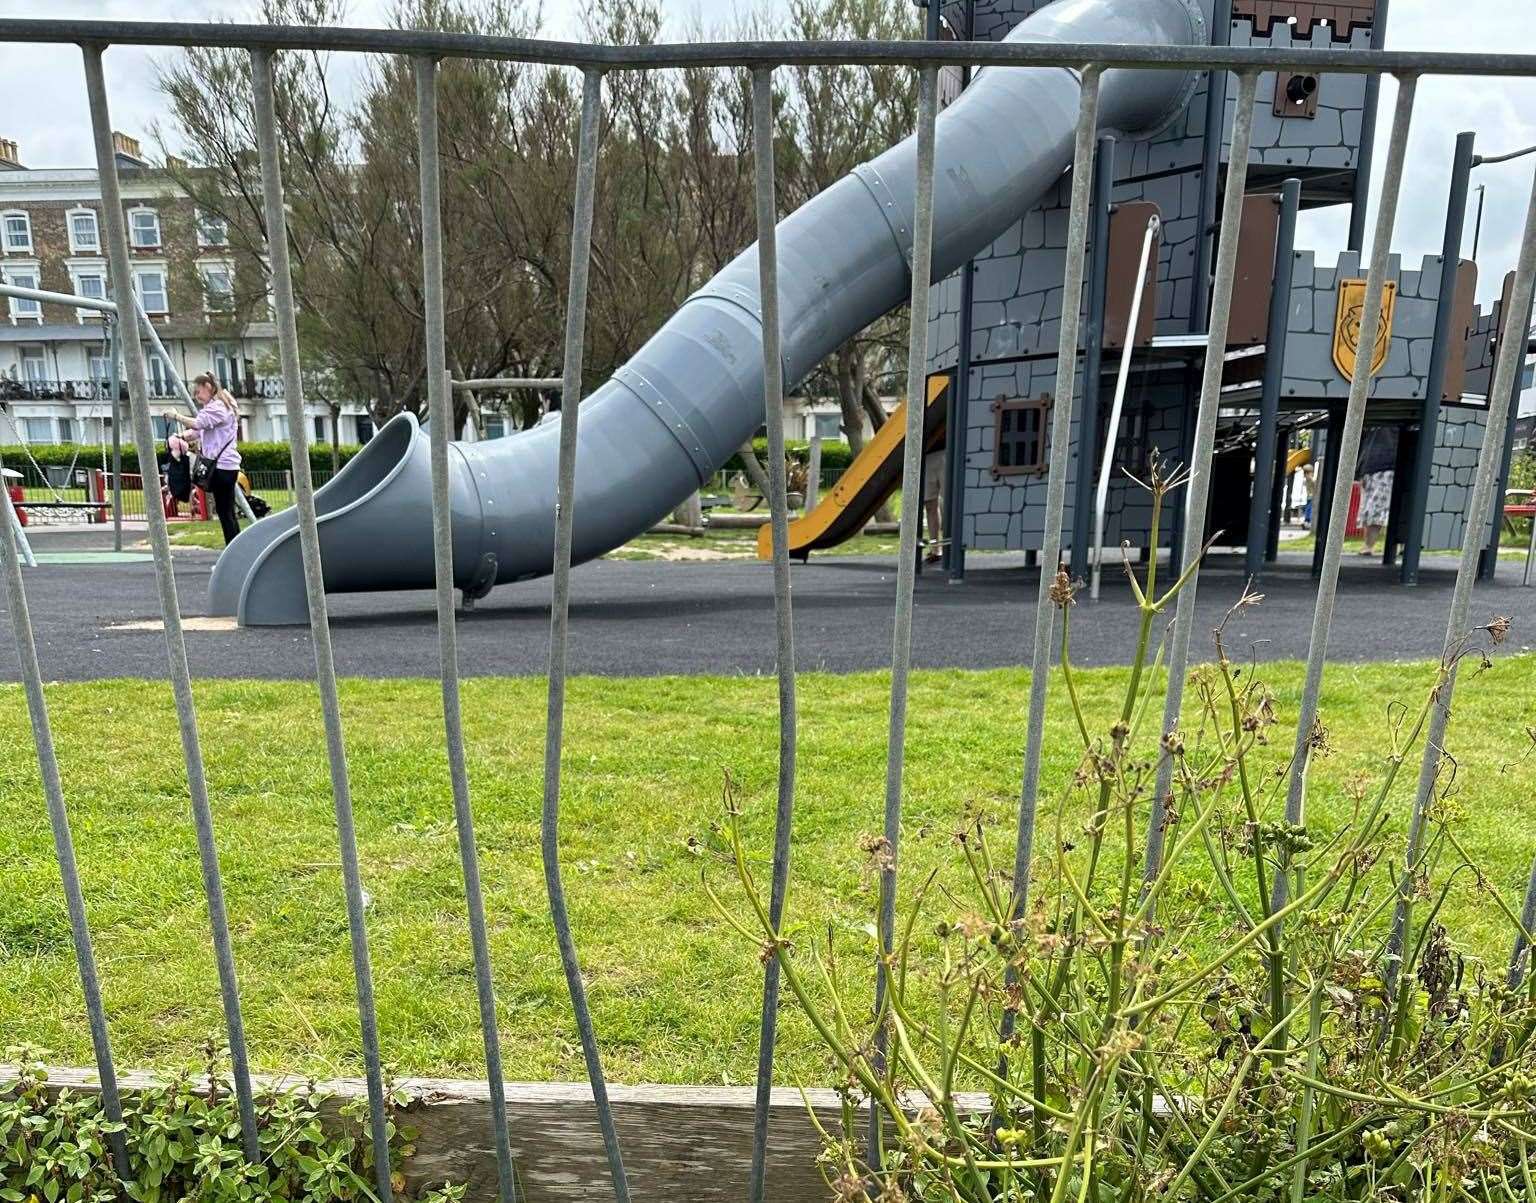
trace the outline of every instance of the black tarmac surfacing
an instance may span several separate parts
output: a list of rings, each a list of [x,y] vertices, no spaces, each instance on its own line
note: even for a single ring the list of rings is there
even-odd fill
[[[766,674],[775,671],[771,569],[760,562],[599,561],[573,571],[570,671],[615,676],[666,674]],[[166,656],[152,562],[45,565],[24,575],[43,674],[52,681],[166,676]],[[1016,555],[972,555],[963,585],[929,569],[916,584],[913,661],[923,668],[1015,667],[1030,661],[1038,573]],[[793,568],[796,653],[799,669],[841,672],[886,668],[891,663],[895,558],[827,556]],[[1420,586],[1404,589],[1380,562],[1350,556],[1344,564],[1329,653],[1334,661],[1425,659],[1440,655],[1454,577],[1455,559],[1425,556]],[[331,612],[338,672],[372,678],[435,676],[439,669],[433,594],[425,592],[332,595]],[[540,675],[547,669],[550,582],[546,579],[497,588],[459,621],[460,667],[465,676]],[[1235,618],[1226,630],[1230,653],[1270,659],[1305,657],[1315,598],[1309,557],[1286,555],[1258,584],[1265,601]],[[191,668],[196,677],[307,679],[315,672],[307,627],[187,631]],[[1119,568],[1106,572],[1102,599],[1094,604],[1083,592],[1072,616],[1074,661],[1086,665],[1126,663],[1134,650],[1136,619],[1129,589]],[[1495,580],[1474,591],[1471,622],[1479,625],[1499,614],[1513,618],[1512,647],[1536,647],[1536,588],[1520,587],[1521,564],[1504,561]],[[1242,593],[1242,558],[1217,555],[1200,574],[1194,657],[1210,655],[1212,629]],[[214,553],[186,548],[174,554],[183,615],[203,616]],[[33,534],[36,551],[64,551],[103,546],[102,536],[44,531]],[[6,607],[0,602],[6,637],[0,639],[0,680],[17,681],[19,672]]]

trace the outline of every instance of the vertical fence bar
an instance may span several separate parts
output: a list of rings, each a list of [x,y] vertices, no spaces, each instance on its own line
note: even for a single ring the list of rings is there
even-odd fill
[[[767,428],[770,518],[772,531],[779,721],[779,762],[769,916],[775,932],[780,928],[785,906],[790,855],[796,764],[797,714],[788,530],[788,509],[783,412],[784,387],[777,269],[774,122],[771,68],[753,71],[752,116],[763,363],[765,424]],[[749,1191],[750,1203],[761,1203],[765,1193],[767,1143],[780,982],[778,958],[766,957],[758,1062]],[[812,470],[807,479],[807,513],[811,509],[819,482],[819,440],[812,440]]]
[[[1336,448],[1330,446],[1329,455],[1338,466],[1329,505],[1327,527],[1320,542],[1323,555],[1287,794],[1286,821],[1298,825],[1304,821],[1306,779],[1318,712],[1322,677],[1335,601],[1353,474],[1363,426],[1370,378],[1370,356],[1357,353],[1345,415]],[[1371,248],[1366,292],[1362,311],[1359,348],[1374,346],[1381,320],[1380,308],[1400,193],[1417,80],[1415,76],[1403,76],[1399,81],[1381,196]],[[1287,872],[1276,872],[1273,895],[1276,910],[1288,896]]]
[[[388,1122],[349,775],[325,593],[310,460],[286,224],[280,155],[277,140],[270,52],[251,51],[251,76],[274,309],[291,449],[294,502],[297,512],[305,585],[337,827],[369,1106],[370,1137],[375,1158],[375,1179],[381,1203],[391,1203]]]
[[[1465,222],[1471,172],[1475,162],[1475,133],[1466,130],[1457,135],[1448,197],[1446,221],[1442,244],[1440,276],[1431,354],[1426,376],[1426,388],[1420,411],[1419,436],[1415,447],[1411,482],[1407,491],[1408,513],[1404,527],[1400,583],[1407,585],[1417,585],[1427,511],[1427,497],[1432,473],[1435,436],[1450,356],[1464,355],[1462,338],[1453,339],[1451,328],[1459,276],[1461,243]]]
[[[123,353],[134,432],[165,634],[168,659],[198,847],[203,889],[207,901],[245,1156],[253,1162],[260,1158],[260,1149],[233,954],[229,933],[212,818],[165,516],[159,503],[160,489],[155,437],[149,412],[143,352],[133,324],[136,304],[123,209],[112,138],[101,45],[83,46],[84,67],[100,185],[112,289],[119,313],[118,332]]]
[[[1115,136],[1105,134],[1097,139],[1094,186],[1090,199],[1092,210],[1089,227],[1090,265],[1087,282],[1087,322],[1083,350],[1083,374],[1078,441],[1080,462],[1088,464],[1097,457],[1100,440],[1100,401],[1103,349],[1102,335],[1107,298],[1108,245],[1115,172]],[[1094,475],[1090,472],[1080,472],[1075,485],[1070,570],[1074,577],[1086,576],[1091,570],[1089,551],[1092,538],[1094,503]],[[1126,344],[1134,346],[1134,338]]]
[[[113,476],[112,499],[114,531],[114,551],[122,552],[122,458],[118,360],[118,334],[119,324],[116,318],[109,316],[105,320],[107,334],[106,347],[108,355],[108,379],[111,397],[113,432],[112,466]]]
[[[915,193],[909,310],[909,334],[900,529],[884,803],[884,862],[880,876],[879,931],[881,952],[876,976],[876,1013],[881,1011],[887,986],[887,964],[894,942],[896,867],[900,833],[908,685],[911,663],[911,633],[917,558],[917,527],[920,520],[924,422],[926,415],[927,316],[932,266],[937,66],[921,67],[918,104]],[[880,1118],[872,1100],[869,1164],[877,1170],[880,1164]],[[883,1060],[884,1026],[877,1031],[877,1057]]]
[[[578,413],[581,399],[585,327],[601,106],[601,72],[589,68],[584,75],[573,213],[560,422],[555,543],[551,611],[551,634],[541,836],[541,851],[553,923],[617,1200],[628,1203],[630,1192],[610,1106],[596,1038],[569,921],[559,862],[559,811],[569,618],[569,585],[572,553]]]
[[[429,56],[413,58],[417,98],[427,385],[429,405],[436,605],[445,736],[455,819],[464,882],[491,1107],[492,1133],[497,1159],[501,1203],[515,1203],[517,1196],[515,1170],[510,1145],[489,944],[468,777],[463,729],[454,596],[454,561],[449,472],[449,446],[454,424],[452,384],[446,362],[437,80],[437,61]]]
[[[1052,416],[1051,449],[1036,609],[1027,722],[1014,867],[1014,916],[1023,916],[1027,907],[1032,849],[1037,810],[1045,710],[1054,621],[1050,590],[1060,561],[1068,466],[1071,456],[1071,415],[1076,379],[1086,247],[1092,195],[1101,68],[1090,65],[1081,70],[1080,108],[1076,124],[1058,360]],[[1005,1036],[1012,1031],[1012,1010],[1004,1010]]]
[[[1504,447],[1506,431],[1515,417],[1516,382],[1523,369],[1527,343],[1527,326],[1536,278],[1536,180],[1535,176],[1509,303],[1505,312],[1494,375],[1489,392],[1484,454],[1479,457],[1454,589],[1448,615],[1442,658],[1445,676],[1432,701],[1408,835],[1405,863],[1388,943],[1388,997],[1395,982],[1413,908],[1413,876],[1422,848],[1424,823],[1439,772],[1457,674],[1459,649],[1466,638],[1471,596],[1484,543],[1482,533],[1496,511],[1496,488],[1502,465],[1502,454],[1489,452]]]
[[[1222,206],[1201,388],[1187,480],[1180,557],[1181,571],[1194,570],[1178,595],[1168,662],[1162,732],[1172,732],[1179,724],[1193,628],[1199,572],[1196,565],[1204,546],[1215,435],[1223,373],[1253,126],[1257,73],[1239,72],[1234,122]],[[1164,845],[1166,804],[1172,784],[1173,759],[1165,754],[1160,757],[1149,820],[1143,879],[1150,884],[1160,868]]]
[[[103,1111],[110,1123],[121,1124],[123,1118],[108,1028],[55,749],[21,568],[18,545],[11,532],[19,523],[8,491],[0,481],[0,506],[4,507],[4,521],[0,523],[0,563],[4,572],[12,627],[32,729],[38,765],[58,863],[101,1090]],[[107,1138],[118,1177],[128,1179],[131,1174],[123,1133],[118,1131]]]
[[[1512,950],[1507,977],[1507,983],[1510,990],[1516,990],[1523,979],[1526,957],[1529,947],[1526,933],[1536,931],[1536,859],[1533,859],[1528,878],[1527,888],[1522,909],[1522,930],[1517,933]]]
[[[1301,191],[1300,179],[1285,179],[1278,197],[1279,209],[1273,284],[1267,318],[1264,371],[1261,385],[1258,440],[1254,455],[1255,467],[1246,540],[1245,573],[1253,581],[1262,573],[1269,545],[1280,527],[1280,507],[1275,504],[1272,486],[1283,486],[1283,472],[1277,468],[1279,406],[1295,259],[1294,246]]]

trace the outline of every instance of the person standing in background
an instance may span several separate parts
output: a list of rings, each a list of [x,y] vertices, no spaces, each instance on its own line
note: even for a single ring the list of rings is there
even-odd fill
[[[238,449],[239,413],[234,397],[211,375],[206,373],[194,378],[191,394],[199,409],[195,418],[168,410],[164,416],[167,421],[197,432],[200,457],[212,463],[212,475],[207,489],[212,492],[226,547],[240,532],[236,503],[241,456]]]
[[[1398,445],[1399,432],[1397,426],[1377,426],[1367,431],[1362,442],[1357,471],[1362,487],[1358,521],[1364,532],[1363,556],[1375,555],[1377,540],[1389,520]]]

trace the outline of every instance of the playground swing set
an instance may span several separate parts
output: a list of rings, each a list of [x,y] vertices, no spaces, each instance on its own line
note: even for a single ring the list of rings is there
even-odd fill
[[[84,499],[67,498],[51,472],[39,463],[24,440],[17,439],[37,478],[52,495],[50,500],[27,499],[22,473],[10,468],[0,468],[11,503],[7,508],[11,529],[28,567],[36,567],[37,560],[26,538],[31,512],[85,513],[88,523],[114,522],[115,550],[121,552],[122,495],[135,481],[142,492],[143,474],[121,472],[120,448],[121,422],[117,343],[119,332],[117,305],[110,300],[62,294],[0,282],[0,296],[93,309],[103,313],[109,377],[105,384],[105,404],[99,388],[86,422],[97,419],[101,464],[87,473]],[[141,330],[166,365],[177,398],[194,413],[197,408],[146,311],[135,297],[135,310]],[[162,480],[159,502],[168,520],[205,521],[213,515],[205,489],[193,488],[188,502],[189,512],[183,520],[179,505]],[[248,480],[242,475],[235,499],[247,521],[255,522],[266,512],[265,504],[255,505]],[[78,445],[68,465],[57,477],[66,489],[75,478],[83,448]],[[105,408],[112,410],[113,448],[109,466]]]

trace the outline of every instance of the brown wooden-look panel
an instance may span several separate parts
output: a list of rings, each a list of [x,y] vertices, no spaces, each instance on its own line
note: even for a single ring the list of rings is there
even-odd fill
[[[1117,205],[1111,214],[1103,338],[1105,349],[1121,349],[1125,344],[1134,290],[1136,272],[1149,219],[1159,213],[1158,206],[1151,202],[1135,201]],[[1154,235],[1144,283],[1145,291],[1138,316],[1134,345],[1143,346],[1150,344],[1155,328],[1156,296],[1161,236]]]
[[[1273,289],[1280,208],[1278,194],[1260,194],[1244,197],[1239,229],[1239,240],[1232,303],[1229,311],[1227,339],[1228,347],[1254,346],[1267,342],[1269,308]]]
[[[1334,41],[1349,41],[1356,28],[1370,28],[1374,22],[1376,11],[1376,0],[1233,0],[1232,15],[1233,20],[1245,17],[1253,21],[1255,34],[1270,36],[1276,21],[1284,25],[1294,16],[1293,37],[1297,39],[1310,38],[1314,23],[1327,21]]]
[[[638,1199],[736,1202],[746,1197],[754,1095],[753,1087],[627,1086],[610,1084],[609,1091],[630,1182]],[[550,1203],[611,1197],[611,1186],[590,1089],[585,1083],[507,1083],[506,1092],[511,1144],[524,1203]],[[467,1203],[494,1203],[497,1196],[497,1166],[490,1139],[489,1091],[485,1082],[406,1078],[395,1083],[414,1100],[399,1122],[417,1130],[415,1154],[404,1165],[408,1195],[447,1182],[468,1185]],[[769,1121],[767,1196],[771,1203],[793,1203],[828,1197],[814,1161],[822,1147],[798,1089],[774,1088]],[[100,1090],[94,1070],[49,1068],[49,1087],[90,1094]],[[834,1090],[814,1089],[806,1092],[821,1122],[833,1133],[840,1131],[841,1106]],[[333,1105],[366,1097],[366,1084],[357,1078],[315,1083]],[[119,1087],[126,1095],[166,1085],[165,1076],[138,1071],[119,1072]],[[256,1088],[304,1089],[306,1078],[257,1077]],[[961,1095],[956,1101],[964,1112],[986,1109],[985,1095]],[[0,1065],[0,1085],[15,1077],[15,1067]],[[188,1085],[205,1093],[206,1079],[193,1077]],[[926,1101],[914,1096],[910,1104],[914,1113]]]
[[[1459,261],[1454,285],[1453,310],[1448,336],[1441,401],[1460,402],[1464,391],[1466,372],[1467,346],[1476,320],[1475,299],[1478,271],[1475,262],[1463,259]]]

